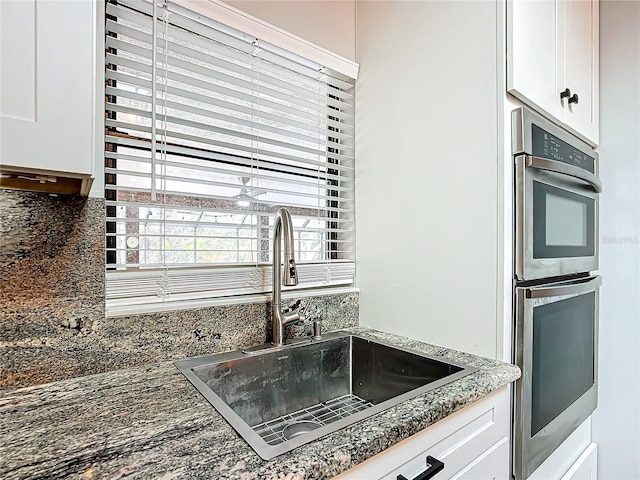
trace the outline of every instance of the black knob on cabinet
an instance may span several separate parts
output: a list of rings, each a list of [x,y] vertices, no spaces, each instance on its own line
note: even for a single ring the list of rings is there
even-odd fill
[[[563,99],[571,96],[571,92],[569,88],[566,88],[564,91],[560,92],[560,98]]]
[[[577,94],[573,94],[569,99],[568,102],[569,104],[573,103],[578,104],[579,102],[579,98]]]

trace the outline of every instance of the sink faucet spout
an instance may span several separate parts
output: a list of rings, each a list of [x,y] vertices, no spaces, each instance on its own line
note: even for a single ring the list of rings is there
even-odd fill
[[[286,286],[294,286],[298,284],[298,280],[297,269],[295,261],[293,226],[290,214],[285,208],[279,208],[274,219],[273,234],[273,251],[272,264],[273,272],[272,277],[273,281],[272,286],[272,312],[273,334],[273,344],[276,346],[282,346],[284,342],[284,326],[288,323],[296,321],[300,319],[299,314],[295,312],[288,314],[284,314],[281,309],[281,290],[282,282]],[[284,283],[282,279],[281,265],[282,259],[282,241],[284,241]]]

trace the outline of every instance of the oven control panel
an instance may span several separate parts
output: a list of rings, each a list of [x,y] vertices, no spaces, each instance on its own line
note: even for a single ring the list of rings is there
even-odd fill
[[[591,173],[595,173],[595,162],[594,158],[532,123],[531,125],[532,131],[532,155],[562,162],[590,171]]]

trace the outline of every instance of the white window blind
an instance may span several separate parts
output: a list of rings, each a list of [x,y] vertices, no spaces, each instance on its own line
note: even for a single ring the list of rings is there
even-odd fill
[[[299,265],[300,288],[354,283],[354,238],[353,79],[329,72],[318,65],[192,13],[169,2],[154,3],[142,0],[106,2],[106,91],[105,194],[107,201],[107,307],[190,300],[270,291],[273,214],[281,205],[289,209],[294,223],[296,258]]]

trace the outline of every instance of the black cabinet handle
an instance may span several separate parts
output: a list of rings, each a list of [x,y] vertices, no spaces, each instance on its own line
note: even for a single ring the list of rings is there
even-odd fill
[[[560,93],[560,98],[563,99],[571,96],[571,92],[569,88],[565,88],[565,90],[561,92]]]
[[[578,104],[579,102],[579,98],[577,94],[572,94],[574,95],[570,97],[568,101],[569,104],[573,103]]]
[[[426,463],[427,469],[411,480],[427,480],[431,478],[439,472],[444,469],[444,463],[430,456],[426,456]],[[402,475],[398,475],[396,480],[410,480]]]

